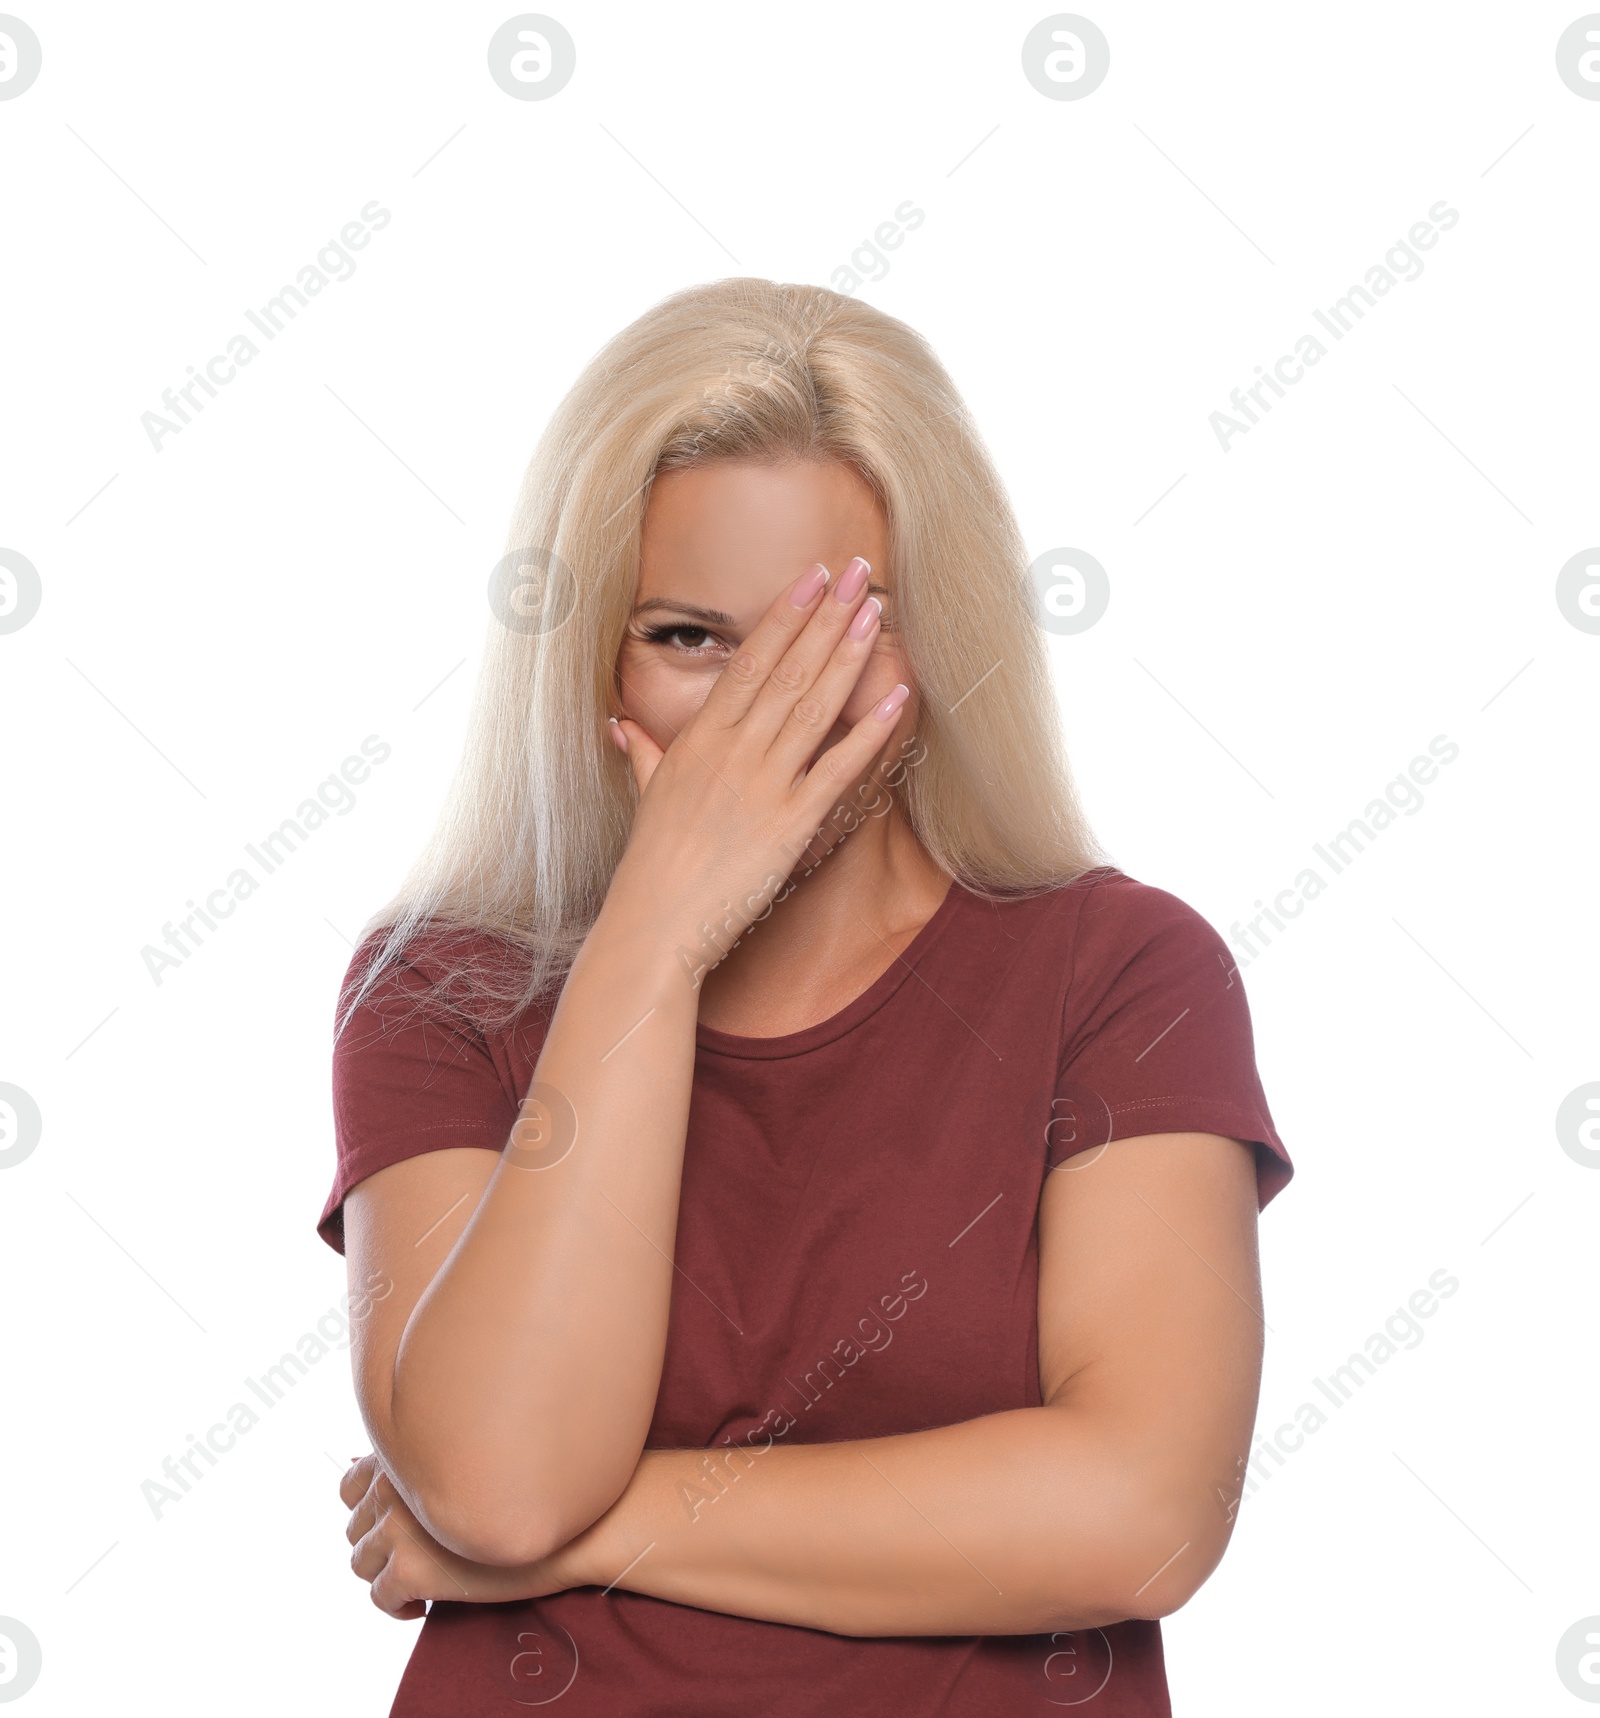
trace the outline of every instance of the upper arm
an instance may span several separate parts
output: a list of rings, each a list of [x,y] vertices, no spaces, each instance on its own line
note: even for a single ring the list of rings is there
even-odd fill
[[[344,1202],[344,1235],[353,1309],[359,1304],[362,1316],[352,1318],[352,1361],[359,1404],[376,1449],[392,1459],[391,1410],[396,1360],[408,1321],[469,1223],[499,1163],[499,1153],[478,1147],[454,1147],[423,1152],[377,1171],[351,1188]]]
[[[1239,1499],[1259,1391],[1263,1325],[1257,1247],[1257,1165],[1252,1145],[1213,1134],[1189,1132],[1135,1136],[1073,1157],[1047,1176],[1039,1210],[1039,1362],[1042,1399],[1092,1418],[1123,1455],[1140,1518],[1128,1536],[1127,1599],[1130,1615],[1164,1615],[1187,1600],[1221,1559]]]
[[[334,1182],[318,1229],[346,1255],[350,1288],[353,1370],[363,1418],[396,1479],[390,1425],[396,1362],[408,1322],[479,1206],[517,1116],[502,1066],[486,1036],[450,1010],[436,993],[450,962],[424,938],[406,957],[381,970],[336,1037],[332,1064],[332,1097],[337,1158]],[[367,972],[375,944],[369,940],[352,958],[345,991]]]

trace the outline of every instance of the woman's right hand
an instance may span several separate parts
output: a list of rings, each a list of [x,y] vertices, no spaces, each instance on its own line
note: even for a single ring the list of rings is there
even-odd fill
[[[882,606],[865,594],[868,565],[857,557],[831,588],[819,563],[780,595],[719,674],[704,704],[663,751],[635,720],[617,721],[640,794],[629,843],[612,879],[606,906],[643,913],[660,934],[698,947],[706,924],[716,928],[716,946],[702,957],[706,968],[766,909],[823,823],[882,749],[909,691],[900,684],[835,744],[818,754],[871,653]]]

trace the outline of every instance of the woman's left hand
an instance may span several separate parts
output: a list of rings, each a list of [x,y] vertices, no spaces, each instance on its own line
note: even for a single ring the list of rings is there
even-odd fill
[[[373,1453],[356,1460],[341,1478],[340,1496],[352,1511],[345,1535],[353,1546],[352,1571],[370,1584],[372,1603],[396,1619],[412,1620],[426,1615],[426,1601],[494,1602],[541,1597],[581,1583],[563,1571],[561,1554],[532,1564],[509,1567],[475,1564],[445,1548],[422,1527]]]

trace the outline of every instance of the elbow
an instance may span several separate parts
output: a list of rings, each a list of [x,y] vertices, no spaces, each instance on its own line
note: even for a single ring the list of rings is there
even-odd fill
[[[1117,1548],[1106,1558],[1104,1602],[1118,1620],[1160,1620],[1177,1612],[1194,1597],[1222,1560],[1232,1525],[1207,1512],[1204,1502],[1175,1504],[1169,1499],[1148,1500],[1133,1509]]]
[[[497,1567],[518,1567],[545,1561],[575,1536],[547,1514],[507,1501],[495,1504],[454,1495],[422,1495],[415,1513],[443,1547],[472,1563]]]
[[[1149,1484],[1147,1477],[1119,1461],[1102,1470],[1101,1481],[1088,1495],[1076,1488],[1059,1515],[1048,1509],[1040,1512],[1040,1543],[1035,1565],[1041,1577],[1039,1589],[1048,1613],[1044,1631],[1102,1628],[1126,1620],[1160,1620],[1184,1607],[1220,1563],[1232,1525],[1199,1487],[1170,1490]]]
[[[443,1485],[419,1487],[414,1508],[419,1520],[442,1546],[469,1562],[496,1567],[519,1567],[541,1562],[555,1554],[593,1523],[603,1509],[586,1512],[559,1508],[551,1497],[528,1493],[524,1488],[476,1487],[456,1478]]]
[[[510,1455],[506,1450],[464,1447],[461,1439],[432,1437],[422,1443],[390,1438],[384,1464],[396,1479],[419,1522],[445,1549],[475,1564],[506,1568],[536,1564],[554,1555],[596,1522],[616,1502],[631,1475],[615,1463],[606,1468],[572,1463],[562,1452],[523,1443]]]
[[[1046,1422],[1055,1458],[1044,1471],[1051,1476],[1031,1495],[1035,1505],[1028,1518],[1035,1551],[1030,1560],[1039,1577],[1036,1590],[1050,1620],[1029,1632],[1071,1631],[1170,1616],[1190,1601],[1218,1566],[1230,1540],[1237,1498],[1231,1506],[1193,1451],[1162,1438],[1128,1436],[1125,1426],[1098,1424],[1075,1412]]]

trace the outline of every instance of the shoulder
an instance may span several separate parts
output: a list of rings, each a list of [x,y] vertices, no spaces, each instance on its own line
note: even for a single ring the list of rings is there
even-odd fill
[[[489,1021],[512,1010],[525,987],[529,958],[514,942],[476,928],[429,921],[400,937],[388,926],[368,932],[354,952],[339,989],[336,1029],[340,1050],[377,1036],[435,1028],[478,1040],[489,1035]]]
[[[1087,977],[1100,968],[1118,971],[1140,954],[1199,952],[1208,958],[1223,957],[1225,966],[1232,965],[1222,938],[1203,915],[1177,895],[1134,878],[1113,865],[1090,870],[1068,884],[1009,904],[1020,931],[1060,945],[1078,977]]]
[[[1200,912],[1178,896],[1108,866],[1055,893],[1045,911],[1055,915],[1063,930],[1060,961],[1065,974],[1064,1047],[1075,1052],[1097,1038],[1103,1047],[1137,1039],[1141,1050],[1179,1019],[1185,1020],[1185,1038],[1204,1028],[1205,1035],[1249,1036],[1248,1013],[1236,961],[1220,934]]]
[[[1076,931],[1086,950],[1130,954],[1154,945],[1200,949],[1208,953],[1225,951],[1223,940],[1207,919],[1195,908],[1175,894],[1108,867],[1098,874],[1080,902]]]
[[[342,1205],[350,1189],[379,1170],[425,1152],[464,1145],[499,1150],[516,1118],[519,1067],[502,1032],[484,1023],[485,1005],[498,985],[516,980],[516,951],[502,940],[473,931],[429,925],[396,942],[381,928],[363,938],[348,967],[337,1010],[331,1093],[337,1160],[335,1180],[318,1226],[325,1240],[343,1250]]]
[[[1253,1143],[1257,1147],[1258,1205],[1264,1205],[1291,1178],[1292,1164],[1274,1125],[1257,1068],[1250,1011],[1238,965],[1223,938],[1203,915],[1179,896],[1109,870],[1086,882],[1074,910],[1058,1075],[1057,1108],[1051,1136],[1051,1167],[1084,1146],[1141,1134],[1206,1133]]]

